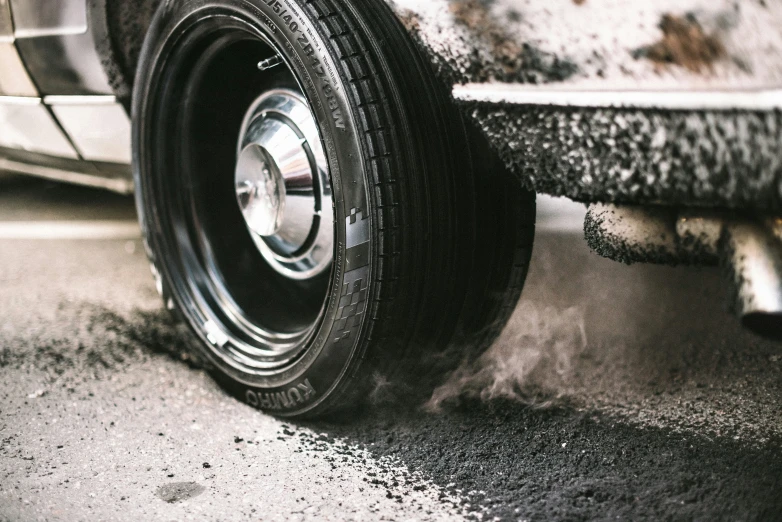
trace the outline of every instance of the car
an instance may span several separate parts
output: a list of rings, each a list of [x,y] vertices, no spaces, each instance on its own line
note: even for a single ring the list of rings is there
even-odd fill
[[[773,338],[782,332],[782,49],[780,2],[687,0],[650,2],[409,0],[0,0],[0,169],[134,193],[151,270],[165,306],[187,325],[191,344],[207,358],[220,384],[254,407],[286,417],[318,417],[375,399],[391,381],[402,398],[426,392],[445,372],[483,352],[501,332],[521,294],[534,240],[536,192],[566,197],[588,205],[584,236],[597,253],[624,263],[723,264],[737,313],[747,327]]]

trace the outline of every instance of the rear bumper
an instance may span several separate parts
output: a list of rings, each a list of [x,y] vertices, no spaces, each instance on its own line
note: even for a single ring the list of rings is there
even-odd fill
[[[763,107],[690,109],[622,106],[580,107],[563,104],[518,104],[463,100],[459,104],[481,130],[506,164],[530,187],[540,192],[586,202],[609,202],[631,204],[657,204],[690,207],[714,207],[776,213],[782,210],[782,111],[771,104]]]

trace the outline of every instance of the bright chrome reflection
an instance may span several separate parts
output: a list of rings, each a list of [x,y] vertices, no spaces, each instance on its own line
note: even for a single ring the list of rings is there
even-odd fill
[[[244,119],[238,145],[235,175],[235,187],[239,206],[246,223],[260,252],[275,270],[292,279],[308,279],[321,273],[330,266],[333,256],[333,239],[334,227],[330,185],[327,165],[314,118],[306,102],[300,95],[288,90],[272,90],[262,95],[251,105]]]
[[[276,164],[263,147],[255,143],[250,143],[243,149],[238,158],[236,170],[236,192],[239,205],[247,225],[252,232],[265,237],[277,234],[282,225],[285,202],[285,196],[284,183]]]

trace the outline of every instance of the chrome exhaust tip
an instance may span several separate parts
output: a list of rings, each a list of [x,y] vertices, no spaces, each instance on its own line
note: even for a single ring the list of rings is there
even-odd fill
[[[767,338],[782,340],[782,218],[752,218],[727,211],[699,209],[677,209],[669,207],[640,207],[609,204],[591,204],[585,220],[585,237],[590,247],[600,255],[625,263],[644,262],[675,265],[680,264],[715,265],[719,262],[727,278],[729,304],[745,328]]]
[[[762,336],[777,340],[782,340],[782,242],[777,235],[773,224],[758,224],[750,222],[734,222],[727,225],[724,229],[722,241],[722,263],[732,284],[734,309],[744,327]]]

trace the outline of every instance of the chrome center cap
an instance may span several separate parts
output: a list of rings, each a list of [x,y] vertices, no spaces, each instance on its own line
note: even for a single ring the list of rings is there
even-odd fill
[[[334,226],[331,190],[327,164],[315,120],[304,98],[295,92],[281,89],[267,92],[254,101],[245,116],[240,133],[235,170],[235,191],[240,211],[258,249],[269,264],[278,272],[290,278],[299,280],[314,277],[330,267],[333,256]]]
[[[271,236],[278,232],[282,225],[285,202],[285,193],[284,182],[277,166],[263,147],[256,143],[251,143],[244,147],[238,158],[235,175],[236,181],[235,187],[238,203],[247,225],[251,231],[261,236]]]

